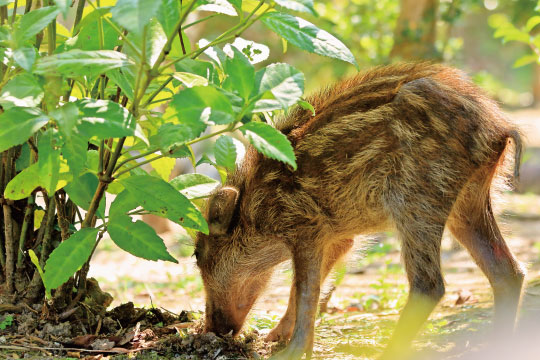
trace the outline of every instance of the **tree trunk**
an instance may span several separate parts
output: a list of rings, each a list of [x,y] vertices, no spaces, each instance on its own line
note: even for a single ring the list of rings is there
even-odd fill
[[[417,60],[438,58],[438,55],[435,47],[437,15],[439,0],[400,0],[401,10],[394,33],[394,45],[391,51],[390,56],[395,59],[412,61]]]

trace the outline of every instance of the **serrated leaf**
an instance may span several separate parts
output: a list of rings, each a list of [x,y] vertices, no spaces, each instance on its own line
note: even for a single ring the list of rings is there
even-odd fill
[[[285,8],[296,11],[309,13],[315,16],[317,16],[318,15],[314,8],[314,5],[312,0],[275,0],[276,4],[277,4]]]
[[[32,75],[25,73],[23,73],[11,79],[2,89],[0,93],[0,104],[5,110],[15,106],[26,107],[33,107],[39,105],[44,95],[42,87]]]
[[[206,11],[215,12],[231,16],[237,16],[237,12],[230,2],[223,0],[198,0],[197,3],[200,4],[197,9]]]
[[[244,39],[240,37],[236,37],[232,44],[227,44],[223,47],[223,51],[230,56],[234,55],[233,54],[233,47],[237,49],[245,56],[246,56],[251,64],[255,64],[265,60],[268,58],[270,51],[268,46],[249,40]]]
[[[60,9],[56,6],[47,6],[39,9],[30,11],[22,16],[20,21],[14,31],[14,37],[17,47],[21,47],[26,40],[28,40],[37,34],[56,18],[60,11]]]
[[[180,122],[187,121],[200,121],[207,124],[227,124],[231,122],[235,119],[233,110],[229,99],[222,93],[212,86],[193,86],[195,87],[185,89],[173,96],[168,108],[176,111],[177,116]]]
[[[95,76],[117,68],[129,66],[133,64],[125,54],[116,51],[108,50],[86,51],[74,49],[65,52],[41,58],[36,64],[34,72],[38,74],[61,74],[67,76]]]
[[[60,243],[58,247],[53,250],[46,263],[44,277],[44,284],[47,289],[55,289],[67,281],[88,259],[94,246],[99,229],[93,228],[83,228],[72,235],[66,240]]]
[[[138,257],[153,261],[162,260],[178,263],[176,259],[169,254],[163,241],[156,233],[154,229],[144,222],[140,221],[132,222],[131,216],[115,216],[111,217],[107,229],[114,243],[122,249]]]
[[[99,28],[100,25],[98,19],[108,10],[101,8],[86,16],[83,20],[85,22],[84,26],[78,26],[80,30],[74,39],[70,39],[69,42],[74,41],[73,48],[88,51],[109,50],[113,50],[115,46],[121,44],[117,31],[107,22],[103,21],[101,22],[103,37],[103,46],[101,43]],[[70,46],[65,50],[72,50]],[[85,21],[88,17],[89,21]]]
[[[207,234],[209,229],[206,221],[198,209],[183,195],[176,190],[168,183],[156,177],[144,175],[138,176],[131,176],[121,181],[125,188],[132,196],[137,198],[138,204],[145,209],[163,217],[167,217],[172,221],[189,228],[195,229]]]
[[[175,189],[179,191],[183,194],[189,199],[205,197],[212,193],[220,184],[220,182],[205,175],[201,174],[192,173],[190,174],[183,174],[176,177],[169,182]]]
[[[0,153],[8,149],[13,146],[18,145],[28,140],[27,139],[48,122],[49,118],[40,110],[36,108],[25,108],[15,107],[5,111],[4,113],[0,114]]]
[[[99,181],[96,175],[92,173],[85,173],[63,188],[73,202],[84,210],[88,210],[98,185]],[[105,214],[105,198],[102,198],[96,212],[99,217],[103,218]]]
[[[118,0],[115,6],[111,9],[111,13],[114,21],[115,21],[130,32],[141,33],[152,17],[155,16],[158,11],[159,5],[156,6],[156,0]]]
[[[54,129],[50,128],[40,137],[38,144],[38,150],[39,156],[38,163],[40,184],[47,190],[49,197],[53,197],[59,180],[60,166],[60,149],[57,148],[57,135]]]
[[[532,54],[528,54],[530,55],[525,55],[521,57],[514,62],[513,67],[516,68],[530,64],[536,62],[540,64],[540,58],[538,55]]]
[[[181,61],[175,64],[175,67],[178,72],[183,72],[192,73],[200,76],[208,80],[209,83],[219,84],[220,83],[218,74],[214,67],[210,62],[199,60],[194,60],[189,58]]]
[[[256,73],[256,84],[257,93],[260,95],[264,94],[266,91],[270,91],[283,108],[286,108],[297,103],[303,94],[304,90],[304,75],[299,71],[290,65],[283,63],[276,63],[270,65]]]
[[[252,111],[254,113],[261,112],[265,112],[277,110],[282,109],[282,106],[280,102],[274,99],[260,99],[262,100],[257,100],[254,107]]]
[[[217,165],[223,166],[230,171],[234,171],[236,163],[237,154],[235,145],[232,138],[226,135],[223,135],[219,137],[214,146],[214,154],[216,161]]]
[[[236,48],[232,47],[233,57],[228,57],[224,65],[227,77],[223,83],[223,88],[232,91],[236,91],[245,101],[249,98],[254,85],[255,70],[245,55]]]
[[[13,55],[14,60],[20,67],[29,72],[31,71],[36,59],[36,49],[32,47],[23,47],[14,50]]]
[[[270,29],[294,45],[309,52],[342,60],[350,63],[358,67],[356,60],[350,50],[339,40],[324,30],[318,28],[313,24],[303,19],[291,15],[278,12],[268,12],[261,17],[261,21]]]
[[[238,129],[248,138],[248,141],[261,153],[266,156],[283,162],[292,166],[295,171],[297,167],[295,155],[292,147],[286,136],[274,128],[267,124],[259,122],[249,122]]]

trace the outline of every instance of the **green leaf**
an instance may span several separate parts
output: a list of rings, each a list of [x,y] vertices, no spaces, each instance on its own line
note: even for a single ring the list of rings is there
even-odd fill
[[[339,40],[327,32],[318,28],[313,24],[303,19],[291,15],[278,12],[270,12],[265,14],[261,17],[261,21],[270,29],[294,45],[304,50],[321,55],[339,59],[350,63],[358,67],[356,60],[350,50]]]
[[[80,31],[75,38],[68,41],[74,41],[73,48],[87,51],[108,50],[113,50],[115,46],[122,44],[116,31],[108,22],[102,21],[103,41],[103,48],[100,43],[101,41],[99,35],[99,24],[98,20],[104,11],[97,11],[102,9],[98,9],[84,18],[83,21],[90,17],[91,21],[86,22],[84,26],[80,26]],[[68,47],[66,50],[72,50],[67,43]],[[95,16],[89,17],[94,14]]]
[[[249,61],[236,47],[232,47],[233,57],[228,57],[224,65],[227,76],[223,84],[223,87],[228,90],[235,91],[246,101],[249,97],[254,85],[254,81],[255,73],[253,65]]]
[[[118,0],[115,6],[111,9],[112,19],[129,31],[136,33],[142,33],[145,26],[149,23],[151,18],[158,12],[159,6],[155,0]]]
[[[539,24],[540,24],[540,16],[534,16],[530,18],[529,18],[526,24],[526,30],[530,32],[532,30]]]
[[[168,181],[170,178],[171,173],[176,163],[176,162],[175,158],[168,157],[164,157],[159,159],[158,159],[151,162],[152,167],[156,172],[163,180]]]
[[[27,139],[48,122],[49,118],[40,110],[36,108],[23,108],[15,107],[7,110],[4,113],[0,114],[0,152],[27,141]]]
[[[248,138],[248,139],[255,148],[265,156],[281,161],[292,166],[296,170],[297,166],[294,151],[287,137],[274,128],[267,124],[259,122],[249,122],[238,129]]]
[[[59,130],[67,138],[71,137],[74,132],[78,132],[76,128],[79,121],[79,109],[76,104],[72,102],[69,102],[64,105],[50,112],[49,115],[55,120]]]
[[[158,134],[150,138],[150,143],[153,145],[157,145],[163,153],[167,153],[174,149],[199,136],[206,128],[207,125],[197,120],[190,123],[186,122],[180,124],[164,123],[158,130]]]
[[[521,57],[514,62],[513,67],[516,68],[530,64],[536,62],[540,64],[540,58],[538,55],[534,54],[528,54],[530,55],[525,55]]]
[[[175,189],[179,191],[189,199],[205,197],[212,193],[220,184],[220,182],[205,175],[194,173],[189,174],[183,174],[176,177],[169,182]]]
[[[28,249],[28,254],[32,263],[36,268],[43,283],[45,285],[44,273],[39,263],[39,259],[37,257],[35,253],[32,249]],[[52,299],[51,290],[52,289],[46,288],[45,291],[45,295],[47,300],[51,300]]]
[[[23,47],[14,50],[13,55],[14,60],[20,67],[29,72],[31,71],[36,59],[36,49],[33,47]]]
[[[47,289],[55,289],[67,281],[88,259],[94,246],[99,229],[93,228],[83,228],[69,237],[68,239],[60,243],[58,247],[52,252],[45,265],[44,284]]]
[[[316,113],[314,108],[313,105],[306,101],[302,100],[300,101],[298,101],[298,105],[304,109],[304,110],[308,110],[311,111],[313,117]]]
[[[80,124],[77,126],[80,132],[89,138],[95,136],[101,139],[106,139],[112,137],[120,137],[135,135],[136,121],[126,108],[112,101],[106,100],[83,99],[74,102],[80,112]]]
[[[231,3],[225,0],[198,0],[197,3],[200,4],[197,9],[206,11],[215,12],[231,16],[236,16],[238,15],[235,9],[231,4]]]
[[[85,173],[63,188],[73,202],[84,210],[88,210],[98,185],[99,181],[96,175],[92,173]],[[105,214],[105,198],[102,198],[98,207],[97,214],[100,218],[103,218]]]
[[[169,105],[169,109],[176,110],[176,115],[181,122],[186,121],[201,121],[207,124],[227,124],[235,120],[234,113],[228,98],[222,93],[215,88],[210,86],[197,86],[185,89],[174,96]]]
[[[23,73],[9,80],[0,93],[0,103],[5,110],[15,106],[26,107],[33,107],[39,105],[44,95],[42,87],[33,76],[27,73]]]
[[[189,58],[181,61],[175,64],[175,67],[178,72],[186,72],[195,74],[207,79],[209,83],[218,84],[220,83],[219,76],[212,63],[205,61],[189,59]]]
[[[131,216],[115,216],[111,218],[107,229],[114,243],[122,249],[138,257],[153,261],[162,260],[178,263],[176,259],[169,254],[163,241],[156,233],[154,229],[147,224],[141,221],[132,222]]]
[[[131,176],[121,181],[127,191],[134,197],[136,197],[140,205],[146,210],[151,211],[160,216],[169,218],[170,220],[183,226],[197,230],[207,234],[208,232],[208,227],[204,218],[197,208],[183,195],[176,190],[168,183],[159,178],[147,175],[142,175],[138,176]]]
[[[207,86],[209,81],[205,78],[201,76],[192,73],[186,72],[175,72],[173,75],[174,79],[178,80],[179,81],[185,86],[189,88],[196,86]]]
[[[314,8],[314,5],[312,0],[275,0],[276,4],[280,5],[282,7],[292,10],[302,12],[309,13],[315,16],[317,16],[318,15]]]
[[[57,6],[49,6],[34,10],[33,10],[22,16],[20,21],[14,31],[14,37],[17,47],[21,47],[26,40],[28,40],[37,34],[56,18],[60,11]]]
[[[156,17],[162,26],[165,34],[170,34],[175,28],[177,22],[180,18],[179,5],[179,0],[161,0],[161,4],[157,12]]]
[[[28,167],[23,170],[12,179],[7,185],[4,192],[4,196],[9,199],[14,200],[18,200],[26,198],[40,185],[39,170],[38,164],[36,163]]]
[[[82,171],[86,162],[87,156],[88,142],[87,138],[77,134],[70,137],[63,137],[64,143],[61,149],[62,155],[66,160],[70,170],[75,179]]]
[[[270,65],[263,69],[257,72],[256,79],[256,88],[259,95],[263,95],[266,91],[270,91],[283,108],[286,108],[297,103],[303,94],[304,90],[304,75],[299,71],[290,65],[283,63],[276,63]]]
[[[109,50],[87,51],[75,49],[42,58],[37,62],[34,72],[42,75],[59,74],[67,76],[95,76],[113,69],[123,67],[129,66],[133,64],[125,54],[115,51]]]
[[[57,140],[57,135],[54,129],[50,128],[40,138],[38,144],[38,150],[39,156],[38,163],[40,184],[47,190],[49,197],[53,197],[59,180],[60,166],[60,149],[56,148]]]
[[[252,111],[253,113],[262,112],[267,112],[282,109],[282,107],[281,103],[276,100],[272,99],[262,99],[256,101],[254,107]]]
[[[237,157],[236,148],[232,138],[226,135],[221,135],[218,139],[215,144],[214,149],[214,154],[216,161],[217,165],[223,166],[228,170],[232,172],[236,166],[236,159]]]
[[[134,97],[134,92],[133,87],[126,75],[121,69],[116,69],[107,71],[106,75],[115,85],[119,86],[123,93],[127,96],[129,100],[133,101]]]

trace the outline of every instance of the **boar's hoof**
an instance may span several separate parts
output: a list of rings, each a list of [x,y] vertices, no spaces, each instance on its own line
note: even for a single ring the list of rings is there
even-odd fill
[[[293,332],[294,327],[294,323],[286,323],[280,322],[276,327],[271,330],[269,334],[265,337],[265,341],[268,342],[273,342],[286,341],[290,340],[291,337]]]

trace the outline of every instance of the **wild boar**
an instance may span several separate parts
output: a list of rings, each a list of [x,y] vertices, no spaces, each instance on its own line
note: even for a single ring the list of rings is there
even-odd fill
[[[321,284],[333,266],[351,247],[355,235],[372,233],[392,228],[400,238],[402,257],[410,287],[409,297],[383,358],[395,360],[404,357],[411,341],[445,292],[440,262],[441,237],[446,226],[469,252],[490,281],[495,299],[495,326],[506,331],[513,329],[520,300],[524,271],[505,243],[494,217],[491,202],[494,180],[507,179],[505,159],[513,156],[515,177],[518,173],[522,142],[518,131],[491,100],[460,71],[441,65],[418,63],[380,67],[360,74],[321,91],[306,99],[315,109],[316,114],[297,108],[279,120],[276,126],[291,141],[297,160],[298,170],[248,149],[242,164],[230,175],[226,183],[208,201],[206,212],[211,234],[198,236],[195,253],[206,291],[206,330],[222,334],[239,332],[249,311],[267,283],[275,266],[292,257],[294,278],[287,312],[268,339],[290,339],[288,346],[272,358],[297,359],[312,352],[315,319]]]

